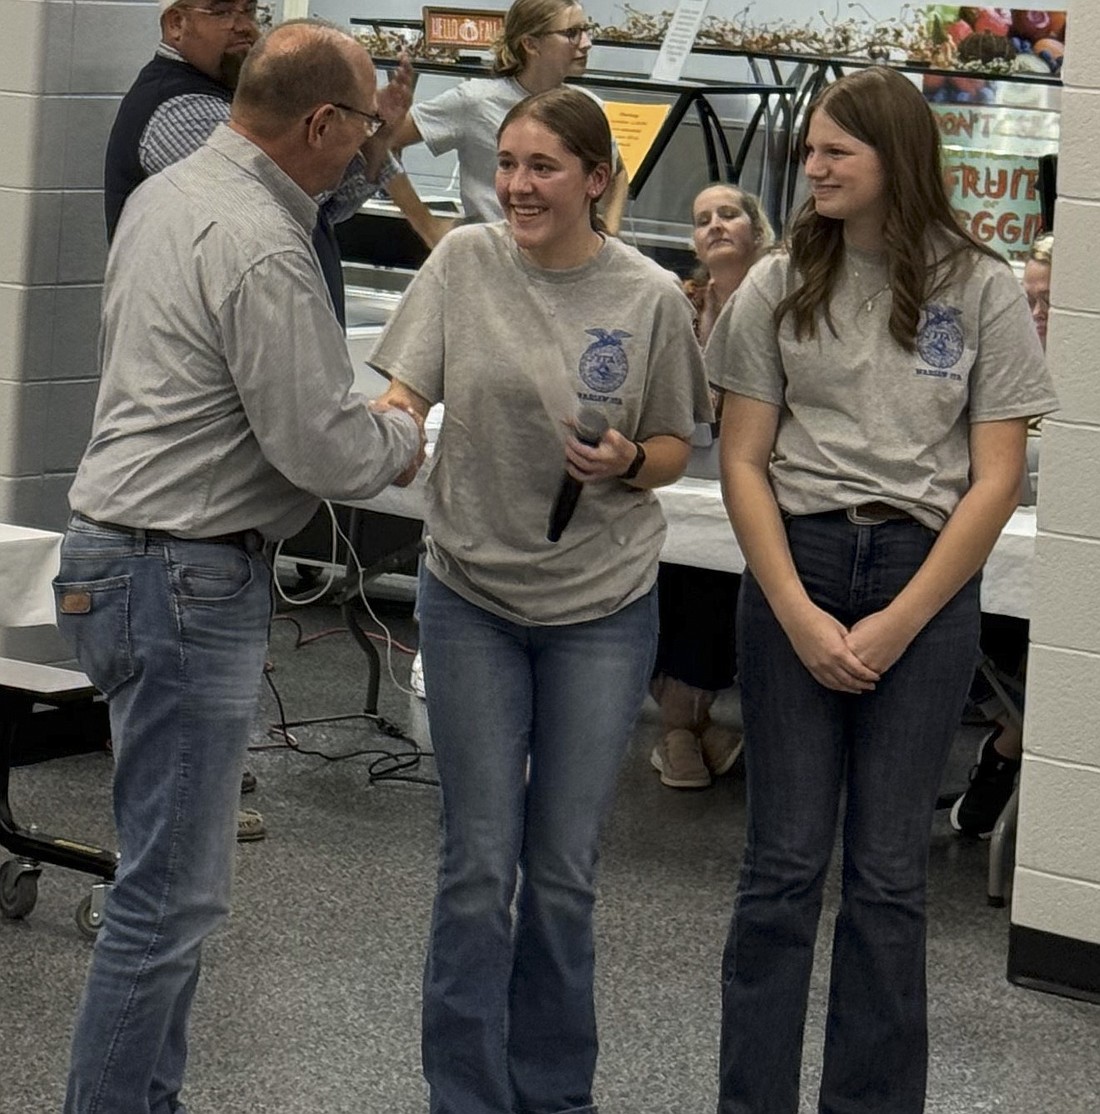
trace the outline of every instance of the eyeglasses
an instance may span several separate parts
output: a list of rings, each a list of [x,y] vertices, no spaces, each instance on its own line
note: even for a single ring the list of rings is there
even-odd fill
[[[370,138],[385,124],[385,120],[376,114],[365,112],[345,103],[337,102],[330,102],[333,107],[342,111],[354,114],[362,119],[366,139]],[[307,126],[311,123],[320,108],[318,108],[304,119]]]
[[[334,107],[356,115],[362,118],[364,130],[368,138],[372,136],[385,124],[385,120],[376,114],[364,112],[352,106],[338,102],[332,102]]]
[[[255,23],[266,20],[270,13],[270,8],[252,2],[241,5],[220,5],[213,7],[206,7],[187,5],[180,5],[184,10],[208,15],[213,21],[221,25],[228,26],[234,23],[242,17],[251,22]]]
[[[565,38],[574,46],[578,45],[586,37],[591,38],[598,25],[587,22],[586,24],[572,26],[564,29],[550,30],[539,33],[539,37],[544,37],[550,35],[557,35]]]

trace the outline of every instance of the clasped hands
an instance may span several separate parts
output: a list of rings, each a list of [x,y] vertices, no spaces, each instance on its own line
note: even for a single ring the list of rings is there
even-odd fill
[[[784,627],[799,658],[818,682],[833,690],[857,694],[873,690],[883,674],[899,659],[915,636],[889,607],[866,616],[849,628],[822,609],[809,602],[794,621]]]

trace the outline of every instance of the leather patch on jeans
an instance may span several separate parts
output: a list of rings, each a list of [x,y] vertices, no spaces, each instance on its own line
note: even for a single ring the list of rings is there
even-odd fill
[[[90,592],[84,591],[70,591],[62,594],[59,599],[59,611],[63,614],[85,614],[90,613],[92,606],[92,597]]]

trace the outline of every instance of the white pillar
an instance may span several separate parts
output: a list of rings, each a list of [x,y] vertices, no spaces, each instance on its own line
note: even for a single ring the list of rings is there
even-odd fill
[[[1093,0],[1069,0],[1062,117],[1048,357],[1061,401],[1061,410],[1043,424],[1035,601],[1032,619],[1019,834],[1012,911],[1010,974],[1060,986],[1089,966],[1095,974],[1100,960],[1100,356],[1100,279],[1096,261],[1100,243],[1100,5]]]

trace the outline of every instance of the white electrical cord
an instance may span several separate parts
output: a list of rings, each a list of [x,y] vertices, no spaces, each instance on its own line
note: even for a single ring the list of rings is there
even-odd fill
[[[345,543],[357,571],[357,593],[373,623],[385,634],[387,672],[391,681],[398,690],[408,695],[416,695],[410,688],[398,681],[394,671],[393,658],[394,638],[390,630],[376,615],[364,591],[364,568],[351,541],[340,527],[331,501],[323,500],[324,505],[329,514],[331,527],[330,557],[327,563],[327,579],[317,591],[307,597],[290,597],[275,578],[276,591],[283,601],[293,606],[307,606],[318,602],[326,596],[336,582],[337,574],[338,539]],[[273,567],[281,553],[283,542],[279,541],[272,558]]]

